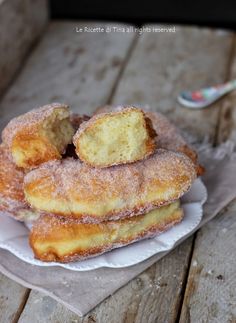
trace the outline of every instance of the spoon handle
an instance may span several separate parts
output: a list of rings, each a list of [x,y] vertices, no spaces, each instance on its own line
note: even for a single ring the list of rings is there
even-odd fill
[[[233,81],[230,81],[226,83],[224,83],[226,84],[222,86],[223,88],[222,90],[226,93],[235,89],[236,89],[236,80],[231,80]]]

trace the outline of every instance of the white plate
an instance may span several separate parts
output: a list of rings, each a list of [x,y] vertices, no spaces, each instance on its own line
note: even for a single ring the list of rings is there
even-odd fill
[[[178,240],[191,233],[201,220],[203,211],[202,206],[205,202],[207,198],[207,191],[201,179],[197,179],[193,184],[189,192],[181,199],[181,203],[184,210],[184,218],[181,222],[162,234],[153,238],[140,241],[132,244],[128,246],[116,249],[99,256],[90,259],[67,264],[54,263],[46,263],[35,259],[32,251],[28,243],[28,238],[29,230],[21,223],[11,218],[5,214],[1,212],[0,221],[0,247],[9,251],[22,260],[33,265],[49,267],[50,266],[60,266],[70,270],[79,271],[86,271],[102,267],[119,268],[130,266],[138,263],[160,252],[170,250]]]

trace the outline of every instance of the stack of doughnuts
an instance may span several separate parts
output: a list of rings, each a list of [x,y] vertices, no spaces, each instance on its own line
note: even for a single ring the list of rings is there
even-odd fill
[[[17,220],[34,222],[29,237],[29,242],[36,258],[45,261],[67,262],[80,260],[95,256],[115,248],[121,247],[144,238],[149,238],[161,233],[182,220],[183,214],[179,198],[188,191],[196,177],[202,174],[203,169],[198,163],[196,152],[188,145],[175,127],[161,114],[140,109],[132,106],[115,108],[108,106],[97,109],[92,117],[82,116],[70,113],[68,106],[58,103],[54,103],[31,111],[10,121],[2,133],[2,143],[0,147],[0,210],[7,212]]]

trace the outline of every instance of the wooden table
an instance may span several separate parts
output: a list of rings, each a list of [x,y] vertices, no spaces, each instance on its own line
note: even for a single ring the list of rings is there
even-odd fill
[[[42,7],[46,8],[44,1],[31,4],[35,20],[40,6],[41,15],[36,22],[32,19],[27,22],[28,36],[18,32],[26,22],[17,18],[15,29],[5,40],[5,45],[12,46],[14,50],[1,52],[0,69],[5,76],[0,82],[2,97],[0,105],[0,124],[1,128],[14,116],[48,102],[56,101],[68,103],[74,111],[90,114],[96,107],[107,103],[149,105],[154,109],[163,112],[178,126],[189,133],[189,140],[194,144],[207,139],[213,146],[229,138],[236,142],[236,95],[232,93],[224,100],[203,111],[190,111],[180,107],[176,102],[176,97],[180,90],[187,88],[193,89],[227,80],[236,77],[235,36],[234,32],[204,28],[176,26],[176,33],[125,33],[121,32],[101,33],[89,32],[77,33],[75,28],[92,27],[110,27],[115,25],[93,22],[48,22],[47,15],[42,15]],[[236,203],[232,203],[221,214],[172,252],[103,302],[84,318],[80,318],[49,297],[21,286],[0,274],[0,322],[41,322],[102,322],[184,322],[236,322],[235,229]],[[35,44],[35,39],[42,33],[40,40]],[[9,37],[14,37],[12,45],[9,41]],[[122,23],[118,27],[126,27]]]

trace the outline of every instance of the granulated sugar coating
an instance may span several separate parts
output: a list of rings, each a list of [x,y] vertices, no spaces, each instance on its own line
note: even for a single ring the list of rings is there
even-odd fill
[[[68,106],[64,104],[57,103],[53,103],[31,110],[24,114],[14,118],[11,120],[2,132],[2,140],[5,144],[10,146],[12,142],[13,139],[17,133],[22,127],[27,128],[31,128],[35,130],[38,126],[50,117],[56,109],[63,109],[67,110]],[[67,113],[69,117],[69,110]]]
[[[198,157],[196,151],[191,147],[187,143],[178,130],[165,116],[160,113],[156,112],[146,111],[147,117],[152,121],[152,125],[157,134],[156,141],[157,148],[162,148],[175,151],[184,153],[192,160],[196,167],[197,175],[201,175],[204,170],[198,163]]]
[[[67,145],[71,143],[75,131],[69,119],[69,110],[67,106],[58,103],[54,103],[31,111],[16,118],[12,119],[3,131],[2,135],[3,143],[8,146],[14,161],[17,166],[26,169],[32,169],[45,162],[62,158],[62,154],[65,152]]]
[[[131,164],[110,167],[102,169],[92,168],[81,162],[70,158],[59,161],[52,161],[44,164],[26,175],[24,183],[25,196],[28,202],[36,209],[75,218],[82,222],[100,222],[106,220],[113,220],[145,213],[155,208],[168,204],[182,196],[190,187],[193,181],[196,177],[196,171],[193,163],[186,155],[179,153],[162,149],[157,149],[155,153],[145,160]]]
[[[4,144],[0,144],[0,211],[6,212],[10,216],[17,220],[21,221],[25,221],[29,222],[34,221],[39,217],[39,213],[32,210],[26,202],[24,197],[23,186],[24,171],[16,166],[13,162],[10,154],[8,148]]]
[[[12,160],[7,148],[3,143],[0,146],[0,196],[8,201],[6,204],[8,204],[8,210],[11,211],[15,208],[25,204],[24,201],[23,183],[24,173],[20,168],[16,167]],[[4,204],[0,203],[0,209],[4,208]]]
[[[0,211],[8,212],[17,219],[22,220],[23,214],[27,213],[30,207],[26,203],[24,198],[23,185],[24,172],[20,168],[16,167],[12,160],[8,150],[2,143],[0,146]]]

